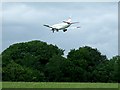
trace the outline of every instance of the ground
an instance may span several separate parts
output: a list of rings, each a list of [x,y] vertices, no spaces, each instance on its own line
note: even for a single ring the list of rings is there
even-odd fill
[[[78,83],[64,82],[2,82],[2,88],[118,88],[118,83]]]

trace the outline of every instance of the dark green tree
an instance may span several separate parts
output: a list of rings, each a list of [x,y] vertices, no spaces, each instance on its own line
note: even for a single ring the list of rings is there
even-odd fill
[[[44,75],[37,70],[27,67],[24,67],[18,64],[13,61],[10,62],[12,63],[10,63],[5,67],[3,67],[2,73],[3,71],[2,75],[3,73],[3,79],[2,77],[3,81],[44,81]]]
[[[36,40],[34,41],[32,41],[23,43],[19,43],[11,45],[11,46],[2,52],[2,59],[3,75],[3,80],[11,80],[16,81],[14,80],[20,81],[18,80],[22,81],[17,76],[16,78],[16,73],[18,75],[20,73],[23,79],[22,80],[28,81],[34,81],[38,80],[40,81],[44,81],[44,68],[45,66],[54,55],[63,55],[63,50],[58,48],[57,46],[49,45],[47,43]],[[6,76],[9,76],[10,79],[5,79],[9,77]],[[15,75],[11,76],[13,72],[14,75],[15,73]],[[22,72],[21,74],[19,71],[19,70]],[[31,75],[30,72],[33,72]],[[32,74],[36,74],[35,76]],[[34,76],[34,80],[32,79]],[[39,72],[38,73],[38,74],[35,73]],[[25,75],[22,75],[23,74]],[[43,79],[40,79],[41,78]]]
[[[93,81],[96,82],[109,82],[110,75],[111,67],[109,65],[109,61],[105,61],[107,62],[102,63],[97,66],[96,67],[92,73],[93,75]],[[109,70],[110,70],[110,71],[109,72]]]
[[[113,82],[118,82],[120,79],[119,80],[120,73],[119,75],[120,65],[120,56],[116,55],[118,56],[116,56],[111,59],[110,60],[109,65],[111,69],[110,76],[110,80]]]
[[[94,81],[93,78],[93,72],[97,66],[101,63],[106,61],[107,59],[105,55],[103,55],[96,49],[91,48],[91,47],[86,46],[84,47],[80,47],[80,48],[76,50],[74,49],[69,52],[67,57],[71,62],[72,60],[72,62],[75,66],[75,72],[73,73],[77,73],[75,75],[77,79],[78,76],[78,81],[88,82],[92,82]]]
[[[3,66],[7,65],[11,60],[16,61],[14,62],[18,63],[22,65],[25,64],[25,63],[29,65],[31,63],[35,61],[36,63],[38,59],[39,63],[44,64],[46,64],[53,55],[63,55],[63,50],[58,48],[57,46],[49,45],[47,43],[35,40],[36,41],[32,41],[23,43],[19,43],[11,45],[11,46],[4,51],[2,52],[3,62]]]
[[[120,68],[120,56],[116,56],[109,60],[108,60],[106,56],[101,54],[97,49],[92,48],[88,46],[80,47],[80,48],[76,50],[74,49],[69,52],[66,58],[62,56],[64,51],[65,50],[59,49],[56,45],[48,44],[46,43],[41,41],[35,40],[36,41],[32,41],[21,43],[17,43],[12,45],[1,53],[2,57],[0,56],[0,60],[2,58],[2,75],[3,81],[41,81],[60,82],[115,82],[120,81],[119,77],[120,73],[118,72]]]
[[[53,82],[57,82],[62,80],[63,76],[62,68],[64,67],[62,67],[64,62],[66,59],[64,57],[55,55],[56,56],[53,56],[50,60],[50,62],[46,64],[45,71],[45,75],[48,81]]]
[[[118,74],[118,69],[120,58],[119,56],[116,56],[111,59],[106,61],[106,62],[99,64],[93,72],[94,80],[94,82],[118,82],[119,77],[118,79],[119,75]]]
[[[77,78],[79,77],[76,77],[76,74],[78,75],[79,74],[74,72],[76,71],[74,70],[77,70],[77,66],[76,68],[73,63],[69,60],[59,55],[55,55],[55,56],[51,58],[49,63],[46,64],[45,71],[45,75],[48,81],[53,82],[71,82],[79,80]]]

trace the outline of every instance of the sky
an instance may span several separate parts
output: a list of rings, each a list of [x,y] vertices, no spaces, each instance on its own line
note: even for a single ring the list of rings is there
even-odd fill
[[[64,2],[26,2],[20,3],[22,2],[17,3],[13,2],[7,2],[2,4],[3,15],[2,18],[2,48],[1,52],[7,48],[11,45],[15,43],[26,42],[34,40],[38,40],[46,42],[49,44],[57,45],[60,48],[65,50],[65,55],[67,55],[70,50],[73,49],[77,49],[84,46],[89,46],[93,48],[97,48],[102,54],[107,56],[108,58],[112,58],[113,56],[118,55],[118,3],[116,2],[75,2],[77,3],[71,2],[72,3]],[[81,23],[73,25],[67,30],[69,31],[65,32],[61,31],[53,33],[52,32],[49,28],[42,26],[45,24],[54,25],[52,24],[60,23],[64,20],[69,19],[67,18],[71,17],[73,21],[77,21]],[[73,27],[79,26],[82,28],[77,29]]]

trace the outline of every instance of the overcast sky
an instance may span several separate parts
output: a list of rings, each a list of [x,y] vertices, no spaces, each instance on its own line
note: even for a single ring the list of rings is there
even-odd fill
[[[30,2],[26,2],[28,3],[3,3],[3,16],[2,33],[3,37],[2,38],[2,49],[4,50],[14,43],[31,41],[32,40],[38,40],[46,42],[50,44],[52,44],[56,45],[60,48],[65,49],[65,54],[66,56],[70,49],[77,49],[80,47],[85,46],[89,46],[95,48],[97,48],[103,55],[107,55],[108,59],[118,54],[118,3],[116,2],[111,2],[105,3],[106,2],[101,3],[89,2],[82,3],[84,2],[70,3],[64,3],[66,2],[60,3],[47,3],[49,2],[44,3],[40,2],[41,3],[35,2],[37,3]],[[78,21],[81,23],[74,25],[72,25],[70,29],[69,27],[67,32],[61,32],[63,31],[52,33],[49,28],[43,26],[43,24],[47,24],[51,25],[53,24],[62,22],[64,20],[68,19],[69,16],[71,16],[73,21]],[[77,26],[81,26],[81,28],[79,29],[71,28]]]

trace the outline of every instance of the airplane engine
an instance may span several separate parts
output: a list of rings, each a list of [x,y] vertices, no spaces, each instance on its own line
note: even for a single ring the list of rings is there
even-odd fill
[[[68,29],[64,29],[63,32],[66,32],[67,30]]]

